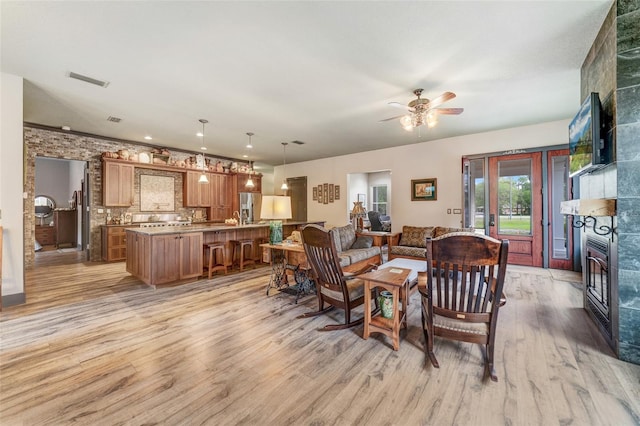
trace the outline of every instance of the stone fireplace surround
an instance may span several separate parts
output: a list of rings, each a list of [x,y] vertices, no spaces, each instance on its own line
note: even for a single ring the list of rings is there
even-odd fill
[[[618,337],[612,344],[614,352],[622,360],[640,364],[640,142],[640,58],[627,54],[640,47],[640,6],[638,2],[618,0],[614,4],[582,66],[580,99],[576,99],[576,106],[591,92],[598,92],[610,125],[608,136],[614,146],[614,162],[608,166],[579,178],[579,199],[617,199],[617,214],[613,219],[614,235],[609,236],[610,252],[609,272],[611,283],[615,288],[612,293],[613,327]],[[593,235],[591,230],[581,230],[580,235],[583,254],[587,235]]]

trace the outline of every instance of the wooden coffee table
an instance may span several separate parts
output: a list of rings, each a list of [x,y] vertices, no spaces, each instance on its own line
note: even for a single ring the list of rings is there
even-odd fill
[[[399,348],[399,332],[401,327],[406,327],[407,298],[409,287],[409,276],[412,271],[411,269],[393,267],[393,268],[380,269],[357,276],[364,281],[364,288],[365,304],[364,309],[365,313],[363,339],[367,340],[371,332],[379,332],[391,337],[393,348],[396,352]],[[376,287],[386,289],[392,293],[393,301],[393,318],[383,318],[380,313],[372,316],[371,289]]]

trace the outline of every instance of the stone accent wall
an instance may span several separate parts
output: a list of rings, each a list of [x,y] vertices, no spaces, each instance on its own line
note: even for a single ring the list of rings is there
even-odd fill
[[[619,357],[624,360],[640,364],[640,1],[618,0],[617,5],[617,28],[616,96],[617,100],[616,117],[616,145],[617,161],[618,255],[619,341]]]
[[[580,177],[580,198],[617,198],[617,215],[614,219],[615,235],[611,238],[611,279],[617,291],[614,297],[614,334],[617,338],[615,350],[620,359],[640,364],[640,53],[640,3],[632,0],[618,0],[609,13],[582,67],[581,80],[581,101],[591,92],[599,92],[604,111],[611,125],[608,134],[614,146],[614,162],[605,168]]]
[[[106,223],[106,210],[102,198],[102,153],[126,149],[133,153],[149,151],[149,146],[136,144],[129,142],[103,139],[98,136],[89,136],[25,126],[24,131],[25,191],[28,195],[24,201],[24,212],[25,268],[33,267],[35,256],[35,225],[36,221],[34,212],[35,182],[35,156],[83,161],[87,162],[90,175],[90,220],[90,234],[89,241],[91,261],[100,261],[102,257],[101,248],[101,226]],[[135,193],[134,205],[129,208],[116,208],[110,207],[112,215],[130,212],[134,214],[140,212],[140,174],[175,177],[175,213],[184,216],[191,216],[194,209],[183,208],[183,173],[177,172],[135,168]],[[194,154],[171,151],[171,159],[176,160],[185,160]],[[98,213],[98,209],[103,209],[103,213]]]

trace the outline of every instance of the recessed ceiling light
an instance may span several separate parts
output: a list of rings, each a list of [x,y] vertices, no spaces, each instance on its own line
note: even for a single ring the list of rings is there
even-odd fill
[[[241,157],[246,158],[248,158],[248,156],[249,155],[245,154]]]
[[[200,149],[204,151],[208,150],[206,149],[208,148],[204,146],[203,145]]]
[[[143,138],[146,140],[152,140],[152,137],[148,135]]]
[[[196,132],[196,136],[201,137],[203,137],[204,136],[202,132],[198,132],[197,134]]]
[[[65,131],[69,131],[72,129],[68,126],[62,126],[61,129]]]

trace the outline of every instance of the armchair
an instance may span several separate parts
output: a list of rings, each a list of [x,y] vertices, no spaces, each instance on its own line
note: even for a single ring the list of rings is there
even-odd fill
[[[389,220],[389,216],[381,216],[379,212],[375,211],[370,211],[367,213],[370,223],[371,227],[371,231],[377,231],[390,232],[391,228],[390,223],[382,223],[382,217],[387,218],[387,222]]]

